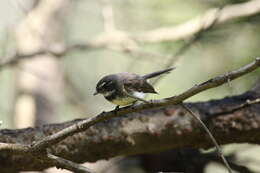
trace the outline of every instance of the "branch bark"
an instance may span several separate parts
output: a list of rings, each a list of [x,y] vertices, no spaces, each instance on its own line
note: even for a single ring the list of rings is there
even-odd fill
[[[87,162],[93,162],[102,159],[108,159],[115,156],[157,152],[172,149],[188,147],[195,148],[205,148],[212,147],[212,142],[208,136],[197,122],[197,121],[190,117],[187,112],[180,105],[168,106],[148,109],[135,113],[126,114],[125,116],[112,119],[94,125],[86,131],[75,134],[67,138],[56,145],[51,145],[50,152],[60,157],[80,163]],[[199,116],[208,126],[217,140],[220,144],[237,143],[243,143],[243,142],[260,144],[259,136],[260,124],[260,103],[247,105],[235,110],[235,112],[227,112],[227,110],[231,110],[245,104],[248,100],[252,101],[260,98],[260,91],[251,90],[239,96],[227,97],[223,99],[188,104],[193,111],[202,116]],[[17,143],[30,144],[34,141],[55,133],[82,120],[73,120],[73,121],[57,124],[50,124],[39,127],[14,130],[5,129],[0,131],[0,141],[7,143]],[[14,153],[2,150],[0,154],[0,163],[1,171],[10,170],[10,164],[12,169],[28,171],[29,170],[41,170],[53,166],[51,163],[43,163],[39,160],[29,155]]]

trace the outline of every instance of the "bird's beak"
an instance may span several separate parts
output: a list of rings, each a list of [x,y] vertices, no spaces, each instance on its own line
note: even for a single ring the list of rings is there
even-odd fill
[[[94,95],[100,94],[96,91],[93,95],[96,96]]]

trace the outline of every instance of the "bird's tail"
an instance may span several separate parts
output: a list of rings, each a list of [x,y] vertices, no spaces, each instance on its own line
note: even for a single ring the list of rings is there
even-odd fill
[[[143,78],[147,79],[152,78],[165,73],[169,73],[171,71],[175,69],[175,67],[171,67],[173,68],[169,68],[164,70],[159,71],[144,75]]]

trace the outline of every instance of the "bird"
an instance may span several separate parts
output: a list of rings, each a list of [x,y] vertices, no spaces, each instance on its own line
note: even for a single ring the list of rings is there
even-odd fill
[[[98,81],[94,95],[101,94],[105,97],[105,99],[114,104],[117,105],[115,109],[115,110],[119,108],[119,106],[125,106],[133,104],[137,102],[137,101],[141,101],[147,103],[151,103],[144,99],[145,94],[147,93],[158,94],[155,90],[153,86],[147,80],[158,76],[163,74],[171,72],[176,67],[171,67],[173,68],[168,68],[164,70],[158,71],[144,75],[140,75],[133,73],[124,72],[120,73],[107,75],[102,78],[102,79]]]

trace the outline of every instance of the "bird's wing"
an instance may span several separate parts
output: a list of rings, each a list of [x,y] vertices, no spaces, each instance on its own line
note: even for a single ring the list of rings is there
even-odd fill
[[[150,85],[147,81],[138,79],[131,79],[124,81],[124,87],[127,92],[131,92],[136,91],[146,93],[157,93],[151,84]]]

